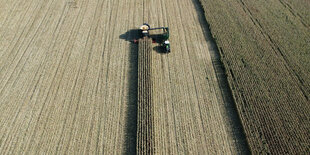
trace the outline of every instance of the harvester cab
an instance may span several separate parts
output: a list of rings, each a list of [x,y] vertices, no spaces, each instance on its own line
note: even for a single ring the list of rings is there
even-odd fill
[[[140,35],[141,38],[146,37],[148,37],[152,39],[153,43],[157,43],[161,45],[165,50],[166,53],[170,52],[170,43],[168,39],[169,39],[169,28],[167,27],[151,28],[149,24],[145,23],[140,27],[139,31]],[[150,33],[150,31],[154,32],[155,33]]]
[[[140,30],[139,34],[140,32],[140,36],[141,38],[145,37],[149,37],[149,32],[150,28],[149,24],[145,23],[141,26],[140,27],[139,32]]]

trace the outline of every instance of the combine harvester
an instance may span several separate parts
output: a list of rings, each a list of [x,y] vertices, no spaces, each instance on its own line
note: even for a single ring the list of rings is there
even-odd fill
[[[139,39],[146,38],[151,38],[153,43],[157,43],[163,48],[164,48],[165,53],[169,53],[170,51],[170,43],[168,39],[169,39],[169,28],[167,27],[151,28],[149,24],[145,23],[140,27],[139,31],[139,37],[141,37],[137,40],[133,40],[133,43],[139,43]],[[155,30],[162,30],[163,33],[161,34],[153,34],[149,32]]]

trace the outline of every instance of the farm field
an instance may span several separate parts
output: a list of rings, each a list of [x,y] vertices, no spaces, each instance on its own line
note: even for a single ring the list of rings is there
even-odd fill
[[[216,41],[226,72],[240,118],[245,131],[251,152],[255,154],[264,154],[268,153],[277,154],[305,154],[310,151],[309,135],[310,127],[310,103],[309,99],[310,95],[310,57],[309,53],[310,49],[310,29],[309,25],[310,5],[309,1],[301,0],[292,1],[284,0],[261,1],[243,0],[213,1],[214,0],[200,0],[205,12],[206,20],[208,21],[211,32]]]
[[[139,82],[138,56],[139,46],[131,43],[128,39],[133,35],[131,30],[137,28],[144,22],[148,22],[152,27],[169,26],[170,30],[170,38],[172,50],[170,54],[162,54],[154,44],[151,50],[150,62],[151,86],[152,98],[147,98],[152,104],[151,110],[152,118],[145,118],[152,121],[151,144],[154,154],[232,154],[245,153],[249,151],[229,89],[227,85],[216,48],[212,40],[198,0],[173,0],[169,1],[159,0],[66,0],[36,0],[22,1],[14,0],[8,1],[0,0],[0,33],[0,154],[119,154],[133,154],[137,152],[137,139],[142,138],[137,131],[139,122],[137,118],[139,98]]]

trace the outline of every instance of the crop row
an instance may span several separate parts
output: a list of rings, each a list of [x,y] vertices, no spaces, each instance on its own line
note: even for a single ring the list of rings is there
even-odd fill
[[[276,153],[280,154],[293,153],[305,153],[309,145],[309,117],[310,108],[309,103],[310,82],[308,78],[310,74],[309,67],[309,55],[305,54],[310,50],[309,39],[309,27],[303,22],[303,17],[300,13],[300,18],[295,18],[295,14],[299,12],[279,1],[261,1],[239,0],[220,1],[200,0],[205,10],[205,16],[218,47],[221,55],[221,59],[225,67],[228,80],[245,133],[252,153],[256,154],[265,153]]]
[[[152,91],[151,68],[151,59],[152,53],[151,55],[152,50],[151,45],[152,44],[151,40],[147,38],[139,39],[138,60],[138,100],[137,129],[137,154],[154,154],[153,127],[153,116],[152,112],[153,108],[152,101]]]

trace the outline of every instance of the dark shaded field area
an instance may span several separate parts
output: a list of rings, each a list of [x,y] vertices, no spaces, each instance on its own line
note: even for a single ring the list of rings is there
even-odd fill
[[[304,153],[309,152],[310,126],[310,103],[309,99],[310,95],[310,33],[309,20],[310,10],[305,8],[310,8],[310,2],[303,0],[292,1],[282,0],[263,1],[241,0],[215,1],[209,0],[200,0],[205,12],[205,16],[214,37],[219,48],[222,62],[223,62],[239,115],[244,128],[251,151],[255,154],[268,153],[278,154],[295,153]]]

